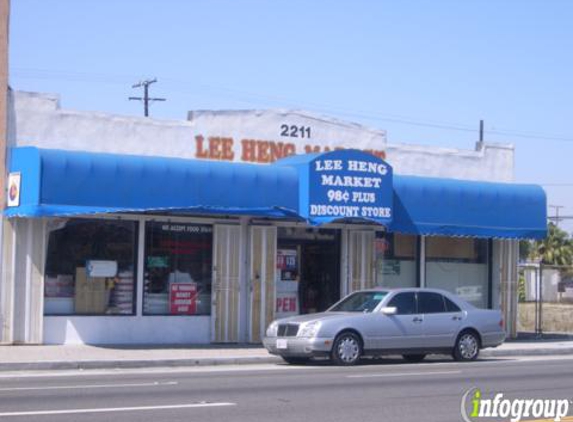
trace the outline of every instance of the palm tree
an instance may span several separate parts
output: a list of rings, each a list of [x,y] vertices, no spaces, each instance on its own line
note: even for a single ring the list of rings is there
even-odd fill
[[[546,265],[565,266],[571,266],[573,263],[573,241],[566,232],[560,229],[555,224],[550,222],[548,225],[548,234],[546,238],[542,240],[533,242],[529,251],[529,258],[535,260],[540,259],[542,263]]]

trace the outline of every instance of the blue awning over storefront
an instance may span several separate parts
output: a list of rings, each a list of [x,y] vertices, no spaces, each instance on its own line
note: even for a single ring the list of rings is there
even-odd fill
[[[242,164],[238,165],[218,162],[170,158],[38,149],[31,146],[11,149],[10,172],[21,172],[21,185],[20,206],[5,209],[5,215],[27,217],[66,216],[105,213],[138,212],[164,212],[182,214],[234,214],[276,217],[296,216],[298,181],[297,172],[291,168]]]
[[[388,229],[392,231],[410,234],[429,235],[486,237],[491,238],[518,238],[539,239],[545,237],[547,228],[546,201],[545,191],[539,186],[534,185],[469,181],[462,180],[408,176],[394,176],[394,220]]]
[[[309,217],[302,214],[299,207],[301,183],[299,170],[287,162],[280,165],[257,165],[159,157],[153,157],[39,149],[32,147],[12,148],[10,155],[10,173],[19,175],[19,186],[9,193],[19,193],[17,204],[3,211],[7,217],[43,217],[135,212],[142,213],[248,215],[272,218],[293,218],[306,221]],[[534,185],[506,184],[394,175],[392,219],[382,223],[391,231],[423,235],[464,236],[499,238],[543,238],[546,234],[546,199],[543,189]],[[349,151],[355,157],[357,152]]]

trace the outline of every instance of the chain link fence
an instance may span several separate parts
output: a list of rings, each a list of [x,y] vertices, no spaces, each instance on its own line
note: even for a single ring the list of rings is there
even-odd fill
[[[518,335],[553,336],[573,338],[573,267],[555,266],[540,264],[521,264],[519,268],[518,301],[517,326]]]

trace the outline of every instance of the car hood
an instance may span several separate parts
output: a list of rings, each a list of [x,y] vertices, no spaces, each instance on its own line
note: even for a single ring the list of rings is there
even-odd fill
[[[333,319],[343,317],[361,315],[361,313],[345,312],[321,312],[323,313],[318,313],[302,315],[295,316],[276,320],[277,323],[298,323],[298,324],[307,322],[318,321],[323,321],[329,319]]]

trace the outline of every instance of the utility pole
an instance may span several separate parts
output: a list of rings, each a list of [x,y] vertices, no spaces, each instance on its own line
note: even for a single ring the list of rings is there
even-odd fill
[[[134,100],[143,101],[144,105],[144,116],[147,117],[149,116],[149,103],[155,101],[166,101],[166,98],[149,98],[149,85],[157,82],[157,78],[153,78],[155,79],[141,81],[133,85],[132,84],[132,88],[138,88],[143,87],[144,91],[143,97],[129,97],[129,100]]]
[[[550,217],[550,218],[555,220],[555,223],[558,228],[559,226],[560,219],[559,214],[559,209],[564,208],[564,206],[558,205],[549,205],[550,208],[555,208],[555,217]]]
[[[480,120],[479,129],[479,139],[476,146],[476,150],[480,150],[483,148],[484,138],[484,120]]]

